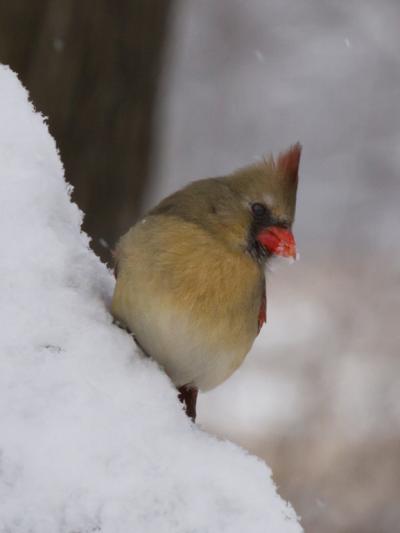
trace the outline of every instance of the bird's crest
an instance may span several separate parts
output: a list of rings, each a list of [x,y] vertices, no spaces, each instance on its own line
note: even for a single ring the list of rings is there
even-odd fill
[[[286,177],[297,183],[298,179],[298,175],[299,165],[302,147],[301,147],[300,143],[295,143],[297,144],[291,146],[286,152],[279,154],[278,158],[275,164],[276,168]]]

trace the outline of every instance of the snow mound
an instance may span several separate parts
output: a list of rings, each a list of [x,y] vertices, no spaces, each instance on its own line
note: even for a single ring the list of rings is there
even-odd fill
[[[302,531],[293,509],[278,496],[266,465],[229,442],[222,442],[204,433],[186,418],[168,379],[153,362],[142,358],[136,351],[131,338],[113,324],[108,308],[113,286],[113,277],[88,248],[88,238],[80,230],[82,215],[69,198],[69,188],[63,178],[63,169],[54,143],[41,116],[35,112],[16,76],[6,67],[0,65],[0,228],[3,250],[0,266],[1,293],[0,374],[0,531],[10,533],[38,533],[229,532],[298,533]]]

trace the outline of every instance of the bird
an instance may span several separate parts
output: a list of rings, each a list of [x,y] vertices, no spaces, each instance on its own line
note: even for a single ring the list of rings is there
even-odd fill
[[[298,255],[292,229],[295,213],[301,145],[296,143],[275,158],[271,156],[227,175],[202,179],[192,182],[164,199],[152,209],[120,238],[115,249],[116,282],[110,310],[118,323],[131,332],[141,350],[161,366],[178,390],[178,396],[187,415],[195,422],[198,391],[209,391],[228,379],[245,359],[266,320],[266,268],[271,257],[278,256],[294,259]]]

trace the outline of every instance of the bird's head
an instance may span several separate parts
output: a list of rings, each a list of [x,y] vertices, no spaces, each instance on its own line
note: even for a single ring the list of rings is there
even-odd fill
[[[230,175],[196,181],[162,201],[150,214],[166,214],[179,217],[202,227],[234,251],[247,252],[256,260],[262,264],[271,255],[296,258],[296,246],[292,231],[295,212],[298,171],[301,152],[301,144],[295,144],[276,158],[265,159],[261,162],[241,169]]]

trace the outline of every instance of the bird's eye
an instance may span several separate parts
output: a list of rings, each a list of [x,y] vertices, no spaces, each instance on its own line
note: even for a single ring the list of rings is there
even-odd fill
[[[267,210],[266,206],[260,203],[253,203],[251,206],[251,210],[254,216],[258,218],[261,217],[262,217],[266,214]]]

